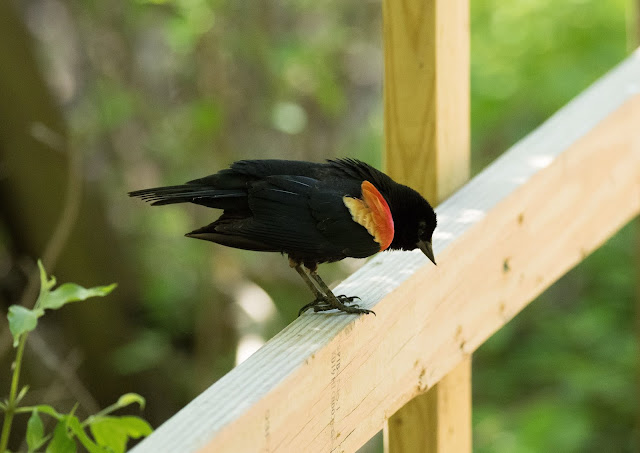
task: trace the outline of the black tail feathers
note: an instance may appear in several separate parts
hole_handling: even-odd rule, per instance
[[[216,189],[209,186],[201,186],[193,184],[182,185],[159,187],[146,189],[129,192],[129,196],[139,198],[154,205],[162,205],[189,202],[215,208],[225,209],[229,204],[230,199],[246,198],[246,191],[235,189]]]

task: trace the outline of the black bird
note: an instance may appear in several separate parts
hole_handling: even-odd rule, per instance
[[[295,268],[315,295],[315,300],[302,308],[299,314],[312,307],[315,312],[336,309],[349,313],[373,313],[352,303],[357,297],[335,296],[317,273],[317,264],[338,261],[346,257],[365,258],[383,250],[412,250],[418,247],[435,264],[432,246],[432,235],[436,225],[436,215],[430,204],[415,190],[395,182],[388,176],[365,163],[354,159],[336,159],[323,163],[283,160],[244,160],[233,163],[230,167],[215,174],[180,185],[145,189],[128,193],[157,205],[189,202],[224,211],[215,222],[187,234],[187,237],[197,238],[240,249],[287,253],[291,267]]]

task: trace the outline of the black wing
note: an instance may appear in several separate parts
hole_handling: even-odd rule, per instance
[[[283,160],[245,160],[233,163],[230,168],[222,170],[212,175],[190,181],[182,185],[159,187],[129,192],[130,196],[137,197],[156,205],[162,205],[189,202],[214,208],[246,211],[247,207],[246,201],[249,187],[254,183],[272,175],[288,175],[308,177],[319,179],[328,164],[299,161]]]
[[[152,188],[130,192],[129,196],[138,197],[155,205],[159,205],[190,202],[214,208],[227,209],[233,208],[234,204],[246,208],[241,199],[247,197],[249,187],[254,183],[270,176],[279,176],[284,175],[306,177],[322,181],[349,179],[360,183],[365,180],[372,182],[378,189],[384,191],[390,180],[388,176],[365,163],[354,159],[341,159],[331,160],[326,163],[271,159],[273,160],[244,160],[233,163],[230,167],[212,175],[190,181],[182,185]]]
[[[343,196],[360,196],[360,183],[353,181],[321,181],[309,177],[288,175],[284,176],[269,176],[250,185],[247,198],[251,217],[238,217],[227,211],[215,222],[188,235],[234,247],[255,250],[284,252],[297,259],[321,262],[338,260],[347,256],[364,257],[377,253],[380,247],[364,227],[353,221],[350,213],[343,202]]]
[[[248,160],[235,162],[229,168],[212,175],[191,181],[183,185],[154,188],[131,192],[131,196],[139,197],[156,205],[188,202],[225,210],[217,221],[186,235],[237,248],[262,251],[280,251],[301,259],[306,258],[320,262],[337,260],[346,257],[366,257],[378,252],[379,246],[364,227],[354,222],[343,201],[344,196],[361,197],[361,182],[366,178],[376,185],[383,183],[387,176],[364,163],[351,159],[318,163],[284,160]]]

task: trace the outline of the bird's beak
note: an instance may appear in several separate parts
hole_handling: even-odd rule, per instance
[[[432,242],[422,241],[418,241],[418,246],[423,253],[432,261],[435,266],[437,264],[436,263],[432,246]]]

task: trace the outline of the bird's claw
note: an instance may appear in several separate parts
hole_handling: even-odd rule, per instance
[[[314,312],[326,311],[336,309],[343,312],[355,314],[363,314],[376,313],[371,310],[360,308],[358,304],[353,304],[353,300],[362,300],[357,296],[353,296],[339,295],[334,297],[333,302],[329,296],[321,298],[320,297],[302,307],[299,311],[298,316],[305,312],[308,308],[313,308]]]

